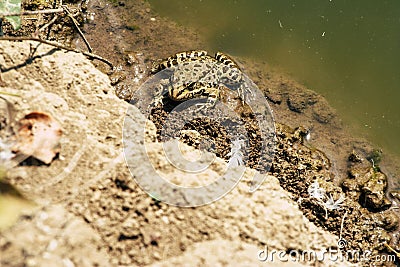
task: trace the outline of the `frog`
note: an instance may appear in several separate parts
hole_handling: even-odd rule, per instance
[[[172,72],[168,79],[164,79],[160,81],[159,91],[156,97],[155,103],[160,103],[166,93],[170,99],[176,101],[184,101],[196,98],[208,98],[205,107],[214,106],[220,96],[221,91],[227,88],[231,90],[237,90],[239,97],[244,101],[247,93],[251,91],[246,84],[244,75],[237,63],[229,56],[221,52],[217,52],[214,56],[210,56],[206,50],[192,50],[178,53],[165,59],[160,62],[154,64],[151,70],[151,74],[155,74],[163,70],[167,69]]]

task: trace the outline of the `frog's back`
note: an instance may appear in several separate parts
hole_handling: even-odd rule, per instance
[[[186,51],[178,53],[165,59],[160,62],[156,63],[152,66],[151,73],[154,74],[164,69],[171,68],[175,67],[181,63],[189,61],[195,61],[202,58],[209,58],[207,51],[201,50],[189,50],[191,51]]]

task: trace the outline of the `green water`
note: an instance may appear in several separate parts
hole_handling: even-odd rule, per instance
[[[336,108],[347,125],[362,135],[366,136],[385,151],[400,155],[400,1],[350,0],[240,0],[148,0],[160,15],[169,17],[181,24],[195,28],[206,38],[211,49],[224,51],[235,56],[249,57],[265,61],[287,73],[300,82],[326,97],[332,106]]]

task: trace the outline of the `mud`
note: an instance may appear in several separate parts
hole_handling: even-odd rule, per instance
[[[276,122],[277,141],[274,161],[269,172],[289,194],[288,201],[299,207],[306,218],[321,228],[347,241],[344,251],[357,249],[363,251],[370,250],[374,254],[392,254],[384,244],[388,244],[399,252],[399,213],[396,209],[399,205],[395,191],[390,196],[387,191],[399,186],[395,179],[400,172],[395,159],[384,155],[378,169],[370,161],[377,149],[366,141],[350,134],[325,99],[289,78],[273,70],[268,64],[235,58],[243,69],[264,93],[273,111]],[[58,200],[64,203],[65,209],[87,223],[102,240],[97,243],[99,247],[105,247],[111,264],[128,266],[132,264],[143,265],[160,261],[172,265],[188,256],[183,253],[187,250],[195,255],[198,248],[192,244],[200,244],[221,238],[258,246],[268,244],[268,233],[272,236],[283,229],[266,230],[261,219],[257,215],[255,224],[240,221],[248,216],[252,219],[251,210],[262,210],[275,204],[282,210],[283,204],[274,198],[268,205],[263,198],[269,199],[272,191],[262,190],[256,195],[261,204],[242,205],[231,198],[207,207],[182,210],[168,206],[148,197],[137,187],[119,161],[112,173],[85,185],[84,180],[104,168],[104,162],[110,162],[109,151],[100,159],[89,153],[82,164],[95,172],[90,174],[82,165],[82,173],[76,173],[79,179],[62,180],[49,190],[39,190],[32,184],[44,182],[39,179],[32,181],[27,180],[27,169],[21,168],[25,174],[12,175],[9,181],[21,188],[37,201],[51,203]],[[120,98],[130,100],[138,86],[147,78],[152,62],[177,52],[193,49],[207,49],[206,44],[197,33],[158,16],[147,3],[140,1],[122,1],[115,3],[91,1],[89,5],[84,32],[96,53],[112,61],[117,66],[113,72],[100,62],[93,62],[98,68],[109,75],[115,91]],[[212,140],[215,145],[213,152],[220,158],[227,160],[232,138],[220,126],[221,121],[206,119],[194,120],[183,129],[200,133],[201,138]],[[241,120],[234,123],[246,125],[251,149],[245,160],[247,167],[257,166],[259,152],[259,133],[252,114],[245,109],[239,112]],[[341,208],[328,210],[309,194],[308,189],[316,180],[335,201],[344,194],[346,198]],[[164,98],[164,104],[154,108],[150,117],[156,128],[155,137],[160,141],[168,141],[159,135],[166,117],[177,103]],[[122,116],[123,111],[114,104],[103,111],[107,121],[90,121],[89,125],[105,131],[121,125],[113,125],[113,120]],[[106,134],[98,132],[94,135],[103,143],[111,142],[114,147],[122,147],[115,132]],[[275,247],[288,249],[293,247],[302,250],[308,246],[299,236],[294,245],[283,242]],[[185,143],[198,148],[200,143],[195,135],[180,135]],[[38,169],[32,171],[39,177],[52,177],[53,173]],[[113,89],[101,89],[101,82],[109,83],[102,78],[95,91],[100,95]],[[14,242],[3,236],[1,246],[6,247]],[[74,43],[78,48],[85,49],[80,39],[76,38]],[[279,223],[289,224],[289,217],[283,215]],[[74,125],[70,131],[84,131],[80,126]],[[45,83],[52,84],[55,78],[48,77]],[[175,240],[185,228],[183,238]],[[64,96],[73,102],[77,100],[72,96]],[[392,266],[392,262],[374,264]],[[72,141],[81,144],[77,135]],[[65,153],[65,159],[71,157],[71,153]],[[97,119],[95,108],[91,115]],[[94,102],[101,111],[100,103]],[[63,166],[61,161],[53,164]],[[112,118],[107,117],[108,112],[112,114]],[[94,20],[89,19],[94,13]]]

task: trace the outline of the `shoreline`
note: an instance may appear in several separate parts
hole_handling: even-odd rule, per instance
[[[350,195],[358,192],[347,192],[350,206],[344,211],[329,211],[329,219],[319,204],[311,199],[303,199],[308,186],[316,179],[337,198],[342,194],[342,188],[334,186],[347,177],[351,167],[362,168],[372,168],[367,158],[376,148],[366,141],[351,135],[336,113],[323,97],[301,85],[289,77],[274,70],[267,64],[239,58],[235,58],[244,69],[245,73],[253,80],[264,93],[273,111],[277,125],[277,133],[284,148],[278,151],[278,159],[283,160],[285,149],[301,148],[307,154],[301,155],[295,151],[289,154],[288,160],[299,160],[309,163],[310,168],[302,174],[304,179],[299,182],[296,165],[282,171],[274,170],[281,186],[290,194],[289,202],[296,204],[307,218],[322,229],[328,230],[338,237],[342,218],[349,212],[354,213],[347,216],[346,237],[354,235],[365,243],[361,245],[363,249],[368,249],[388,238],[385,231],[393,226],[393,215],[379,205],[379,211],[371,212],[365,207],[360,208],[358,201],[352,201]],[[96,0],[89,3],[89,12],[95,12],[95,19],[86,23],[84,27],[85,34],[94,49],[95,53],[112,61],[119,69],[111,74],[103,63],[93,62],[99,69],[108,74],[116,92],[122,98],[128,99],[143,81],[147,78],[148,68],[153,61],[184,50],[208,48],[198,34],[163,18],[152,12],[148,4],[142,1],[120,2],[113,4]],[[91,192],[79,197],[78,203],[69,203],[67,210],[89,222],[104,240],[110,241],[110,253],[114,256],[127,257],[129,245],[122,244],[124,240],[137,235],[130,242],[145,243],[149,251],[157,250],[147,238],[154,239],[149,233],[130,233],[132,229],[123,229],[123,238],[114,244],[109,235],[116,238],[112,231],[113,224],[120,223],[119,210],[106,213],[96,203],[88,202],[90,198],[104,193],[108,184],[93,187]],[[165,205],[150,203],[141,194],[136,185],[132,185],[133,181],[116,175],[118,182],[114,190],[118,189],[118,183],[129,184],[128,188],[141,197],[140,212],[144,210],[149,217],[154,219],[154,214],[146,209],[155,209],[160,205],[163,212],[174,215],[178,211]],[[211,229],[209,234],[202,234],[205,230],[200,228],[186,244],[196,244],[195,240],[205,241],[214,236],[216,229]],[[380,167],[388,174],[395,176],[400,172],[384,159]],[[244,235],[240,240],[252,243],[261,242],[256,234],[245,230]],[[103,229],[96,225],[94,218],[111,220],[109,229]],[[365,160],[360,165],[348,159],[354,151]],[[195,217],[210,224],[210,215],[205,207],[203,216]],[[118,200],[113,199],[113,194],[106,193],[108,204],[119,206]],[[371,222],[370,228],[362,228],[359,221],[361,216],[366,216],[365,222]],[[155,225],[141,222],[139,227],[145,227],[150,233]],[[73,41],[78,48],[85,49],[84,43],[78,38]],[[20,186],[25,186],[24,181],[16,177],[10,179]],[[301,136],[306,130],[311,136],[310,141],[304,140]],[[382,252],[389,253],[384,247],[374,248],[374,253]],[[377,235],[377,240],[369,240],[368,231]],[[381,232],[374,232],[377,224],[386,229]],[[387,230],[399,240],[399,231]],[[144,261],[154,261],[158,255],[148,256]],[[132,19],[128,21],[120,18],[128,13]],[[116,191],[124,198],[129,198],[124,192]],[[122,246],[123,250],[115,252],[115,246]],[[189,211],[184,211],[186,215],[197,214]],[[172,255],[177,256],[176,247]],[[140,253],[135,250],[135,254],[138,258]],[[156,126],[163,121],[155,121]],[[285,166],[281,162],[276,167]],[[359,229],[354,233],[352,227]],[[109,110],[114,116],[116,111]],[[221,225],[216,222],[214,228]],[[189,220],[187,226],[194,222]],[[47,197],[54,198],[57,194]],[[389,224],[384,222],[388,218]],[[127,175],[124,171],[121,176]],[[60,186],[59,193],[63,190]]]
[[[137,3],[133,1],[122,2],[121,6],[114,6],[106,1],[97,1],[91,1],[92,8],[97,8],[104,13],[97,12],[96,25],[86,24],[85,29],[87,38],[98,53],[106,58],[113,59],[122,70],[113,74],[111,77],[117,80],[117,94],[128,99],[132,93],[147,77],[149,67],[152,61],[170,56],[177,52],[197,49],[202,50],[207,50],[207,46],[199,34],[161,17],[152,11],[148,3]],[[265,94],[272,108],[275,112],[275,120],[280,123],[284,123],[293,128],[303,126],[311,131],[311,145],[325,152],[334,164],[333,168],[342,179],[347,175],[347,157],[353,148],[366,156],[378,147],[361,137],[353,135],[342,121],[336,112],[323,97],[310,90],[283,73],[279,72],[266,63],[234,57],[244,67],[244,71],[258,86]],[[381,161],[381,168],[388,174],[392,187],[396,187],[395,177],[400,175],[400,168],[394,164],[396,160],[395,156],[388,153],[383,155],[387,160]],[[131,9],[136,11],[135,19],[124,21],[124,11]],[[133,65],[126,64],[126,58],[133,58]],[[84,49],[82,42],[78,41],[77,46]],[[108,70],[99,65],[100,69],[107,74]],[[317,101],[316,105],[307,103],[311,100]],[[115,42],[107,42],[108,38],[115,39]],[[332,136],[336,136],[336,140],[330,140]],[[400,181],[396,182],[400,187]]]
[[[310,131],[311,138],[306,145],[323,153],[331,162],[330,172],[334,179],[334,184],[338,185],[347,178],[351,167],[348,158],[354,152],[367,159],[378,148],[365,139],[354,135],[351,131],[342,121],[336,112],[323,97],[295,81],[287,75],[277,71],[268,64],[247,59],[234,57],[243,68],[245,72],[265,94],[270,106],[274,112],[275,122],[284,123],[292,128],[303,127]],[[144,81],[146,77],[146,71],[154,60],[165,58],[177,52],[195,49],[207,50],[207,46],[198,33],[175,23],[154,13],[148,3],[144,3],[140,1],[128,1],[112,6],[97,0],[92,2],[92,9],[104,3],[101,9],[103,13],[100,25],[96,24],[96,32],[89,31],[94,29],[89,22],[87,34],[92,43],[104,44],[103,40],[96,40],[101,29],[108,29],[107,24],[114,25],[110,36],[121,41],[114,47],[118,56],[114,57],[121,68],[121,72],[114,73],[111,77],[117,77],[117,95],[120,87],[120,98],[129,95],[128,91],[132,90],[140,84],[136,74]],[[396,165],[396,158],[385,153],[379,167],[388,177],[389,188],[385,191],[387,195],[390,190],[399,186],[400,182],[395,180],[400,172],[400,167]],[[110,49],[105,46],[97,47],[97,49],[112,57]],[[133,10],[135,14],[129,13],[129,19],[124,19],[125,10]],[[133,65],[127,64],[126,58],[132,58],[132,54],[135,60]],[[366,159],[362,165],[366,168],[373,164]],[[399,229],[393,235],[398,237]],[[128,81],[137,79],[134,84]],[[136,77],[132,76],[134,72]]]

